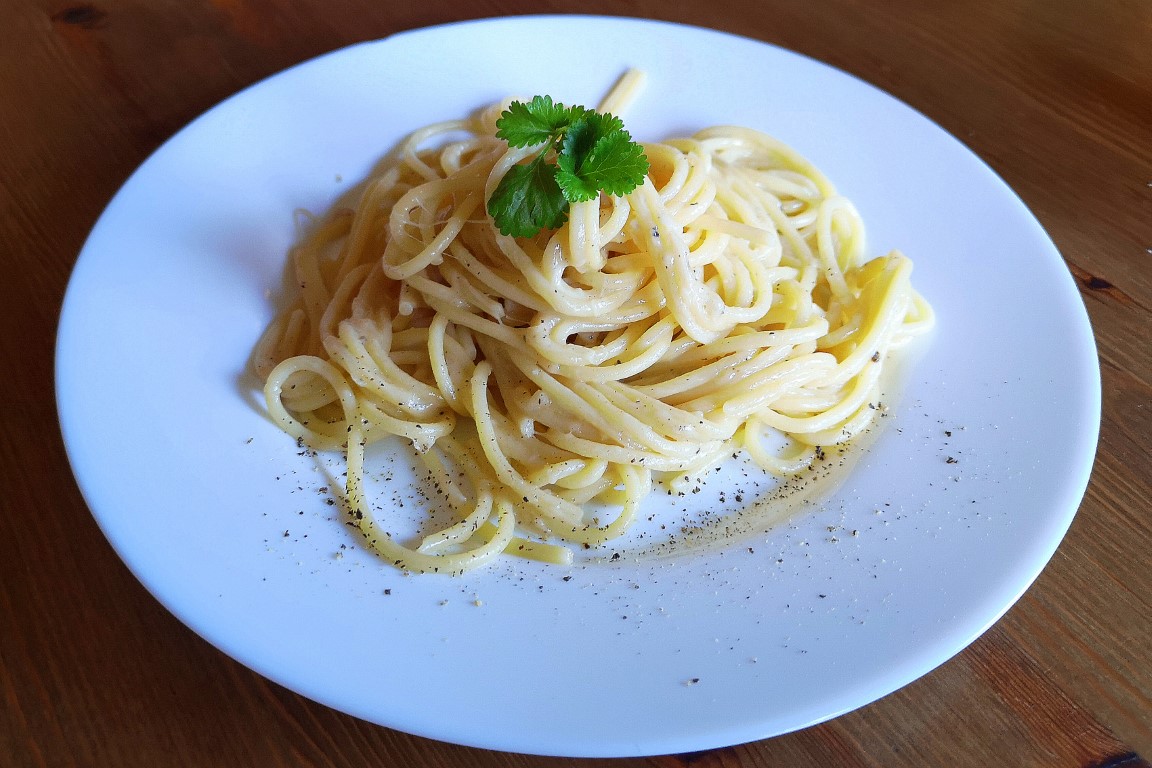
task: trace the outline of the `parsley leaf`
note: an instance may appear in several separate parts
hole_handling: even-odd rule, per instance
[[[497,121],[497,136],[515,148],[543,146],[530,162],[510,168],[488,201],[488,211],[503,234],[516,237],[532,237],[544,228],[558,228],[566,221],[570,203],[594,200],[601,192],[617,196],[626,194],[641,184],[650,167],[642,147],[633,140],[618,117],[593,111],[581,106],[566,107],[547,96],[537,96],[528,102],[512,102]]]
[[[535,96],[529,103],[513,101],[497,121],[497,137],[503,139],[512,147],[527,147],[555,140],[557,133],[563,131],[571,122],[573,118],[572,110],[561,104],[554,104],[550,96]]]
[[[563,138],[561,157],[566,157],[573,160],[579,160],[589,153],[598,140],[614,133],[621,132],[630,139],[620,119],[612,115],[589,112],[572,120]]]
[[[557,180],[569,201],[588,200],[593,199],[599,191],[616,196],[627,194],[638,185],[637,178],[642,179],[649,166],[642,148],[634,142],[626,131],[618,131],[600,137],[586,154],[577,162],[562,155],[559,159],[560,171],[557,175]]]
[[[567,220],[568,202],[556,181],[556,166],[541,161],[540,155],[535,161],[526,165],[516,165],[509,169],[493,193],[488,203],[490,211],[495,210],[502,212],[500,216],[494,215],[503,234],[515,237],[533,237],[543,227],[558,228]]]

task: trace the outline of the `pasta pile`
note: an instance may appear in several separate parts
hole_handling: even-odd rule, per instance
[[[573,546],[597,546],[625,533],[656,482],[676,483],[743,450],[767,470],[782,476],[802,471],[825,446],[842,443],[865,431],[877,411],[879,377],[891,352],[932,325],[932,310],[911,286],[912,261],[897,252],[866,261],[863,226],[855,208],[804,158],[771,137],[747,128],[714,127],[687,138],[643,145],[651,167],[643,184],[630,194],[573,204],[567,224],[527,240],[503,236],[485,213],[485,203],[507,169],[527,155],[494,137],[500,104],[469,119],[436,124],[412,133],[367,181],[355,210],[337,209],[317,221],[290,255],[299,294],[268,328],[254,355],[270,415],[285,431],[315,449],[347,451],[346,509],[372,548],[402,570],[459,574],[504,552],[560,563],[571,562]],[[408,440],[431,470],[455,521],[412,545],[402,543],[366,497],[365,446],[395,436]]]

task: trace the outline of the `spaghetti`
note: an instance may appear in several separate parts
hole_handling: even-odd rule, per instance
[[[528,154],[494,138],[499,104],[469,119],[431,125],[410,135],[368,179],[355,210],[337,209],[315,223],[290,256],[299,292],[267,330],[254,355],[271,416],[285,431],[316,449],[347,451],[347,510],[369,544],[387,560],[408,571],[458,573],[481,565],[503,552],[560,563],[571,562],[571,546],[596,546],[624,534],[656,482],[677,483],[743,449],[761,466],[781,476],[799,472],[826,446],[848,441],[866,429],[876,413],[879,376],[891,352],[933,324],[932,310],[911,286],[912,262],[898,251],[866,261],[861,217],[818,170],[786,145],[750,128],[714,127],[683,139],[644,145],[651,170],[631,194],[572,204],[567,224],[522,240],[499,234],[484,205],[505,172]],[[364,447],[395,436],[409,440],[432,472],[454,515],[454,522],[409,547],[374,514],[365,489]],[[629,76],[604,101],[619,111],[639,81]]]

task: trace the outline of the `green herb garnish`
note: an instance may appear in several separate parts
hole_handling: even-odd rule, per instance
[[[543,228],[558,229],[567,219],[570,203],[593,200],[602,192],[617,196],[626,194],[641,184],[650,166],[641,146],[632,140],[619,118],[582,107],[554,103],[549,96],[537,96],[528,102],[512,102],[497,121],[497,136],[516,148],[541,145],[541,149],[529,163],[513,166],[505,175],[488,201],[487,208],[501,233],[516,237],[532,237]]]

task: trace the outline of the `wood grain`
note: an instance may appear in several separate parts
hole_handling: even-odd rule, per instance
[[[624,1],[433,0],[410,4],[360,0],[0,0],[0,256],[6,268],[0,286],[2,425],[0,432],[0,766],[490,766],[494,768],[567,765],[721,768],[782,766],[1145,767],[1152,752],[1152,234],[1152,4],[1138,0],[972,0],[968,2],[771,0],[727,3]],[[482,751],[412,737],[339,714],[274,685],[214,650],[164,611],[121,564],[100,533],[73,481],[56,425],[52,378],[55,324],[70,270],[91,226],[116,190],[152,150],[205,109],[263,77],[334,48],[416,27],[478,17],[549,12],[609,13],[681,21],[749,35],[827,61],[893,93],[959,137],[1012,186],[1051,234],[1079,285],[1095,330],[1102,370],[1104,408],[1097,464],[1080,513],[1049,567],[1016,606],[976,643],[932,674],[866,708],[796,734],[704,753],[628,760],[560,760]]]

